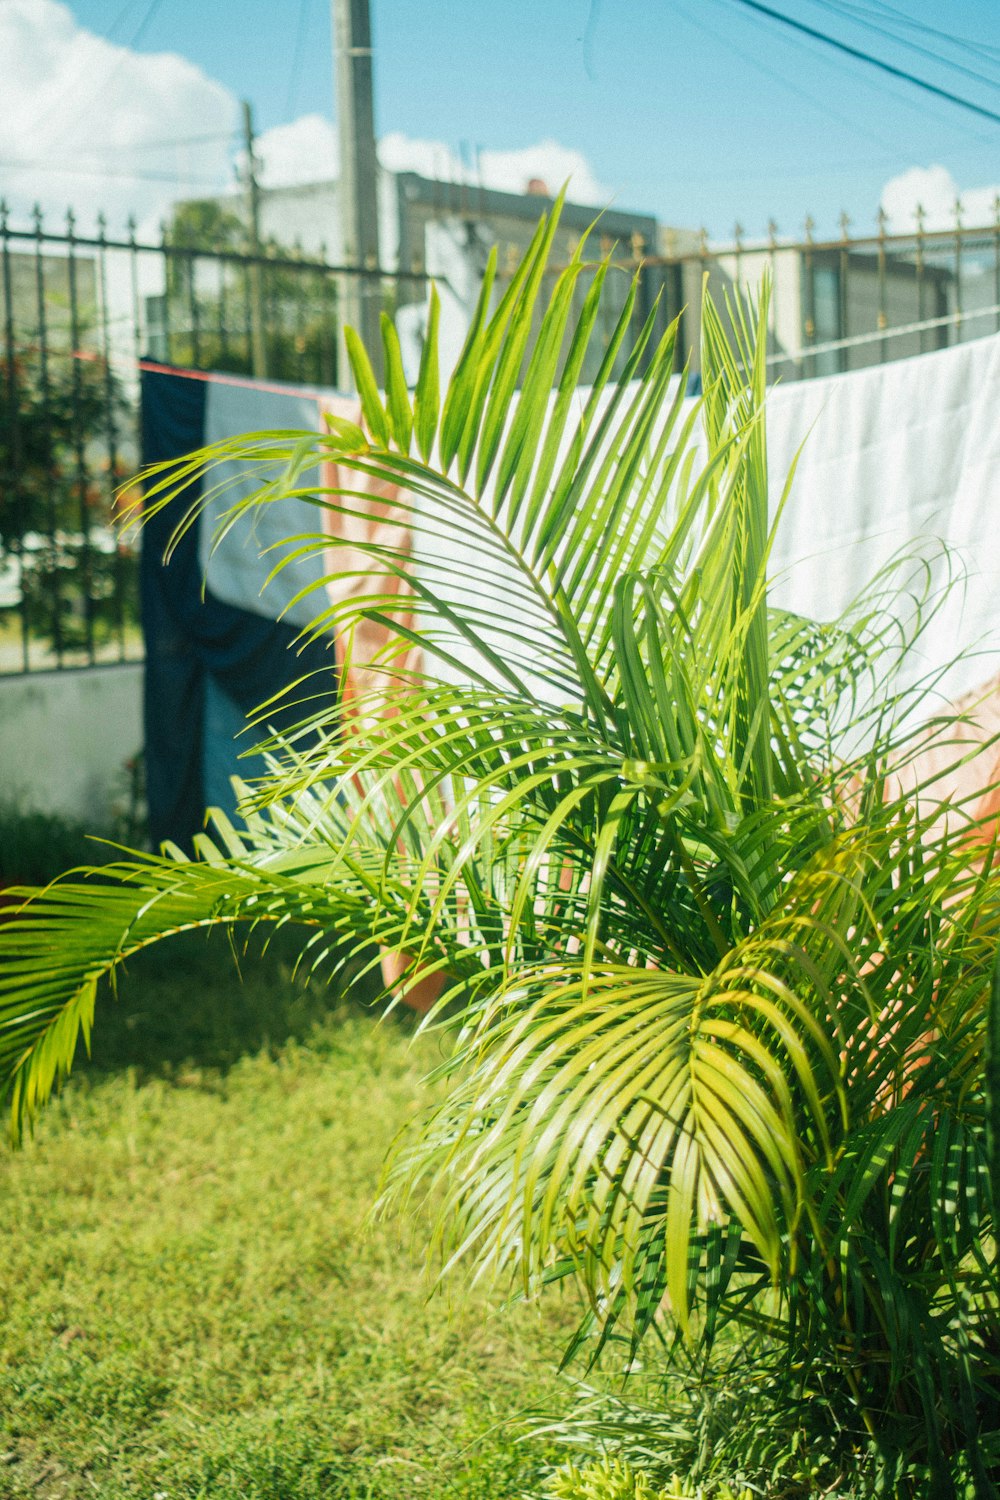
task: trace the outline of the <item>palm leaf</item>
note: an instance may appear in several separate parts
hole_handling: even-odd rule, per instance
[[[703,309],[703,402],[689,405],[673,372],[676,330],[653,309],[635,334],[636,284],[625,293],[591,390],[577,392],[612,270],[575,253],[541,306],[558,204],[499,299],[492,256],[461,356],[442,394],[434,295],[416,389],[407,391],[395,331],[384,322],[386,390],[380,393],[361,342],[347,336],[365,427],[337,419],[322,434],[266,433],[219,445],[147,475],[147,509],[174,504],[181,527],[194,519],[185,495],[200,480],[203,504],[220,499],[217,466],[235,461],[260,477],[256,496],[228,507],[219,536],[251,508],[297,496],[340,517],[364,516],[372,480],[399,493],[390,510],[417,537],[418,573],[402,543],[367,542],[368,591],[318,605],[312,630],[348,637],[362,619],[393,626],[397,580],[408,580],[407,625],[379,659],[393,713],[345,736],[321,695],[283,737],[268,735],[269,775],[243,795],[244,833],[218,822],[191,862],[170,851],[57,881],[0,929],[0,1066],[17,1128],[31,1119],[89,1034],[98,989],[136,949],[189,925],[301,924],[305,962],[372,961],[373,944],[444,981],[457,1043],[445,1062],[447,1101],[402,1141],[389,1169],[388,1194],[423,1193],[440,1208],[431,1253],[538,1285],[573,1272],[587,1291],[596,1347],[649,1334],[665,1315],[708,1355],[726,1322],[778,1343],[803,1407],[814,1397],[902,1444],[918,1422],[930,1433],[939,1481],[949,1446],[977,1445],[976,1403],[995,1389],[996,1295],[996,994],[989,998],[1000,924],[990,843],[970,862],[971,813],[941,826],[939,811],[890,792],[886,772],[927,743],[909,726],[935,675],[897,685],[908,638],[895,619],[892,591],[910,568],[915,639],[940,603],[922,588],[919,556],[879,577],[842,621],[817,626],[769,607],[768,569],[780,513],[770,516],[764,410],[767,303]],[[333,553],[330,576],[356,582],[320,525],[294,539],[275,569]],[[397,658],[406,642],[421,642],[428,666],[407,677]],[[328,459],[349,476],[334,489],[316,488],[315,469]]]

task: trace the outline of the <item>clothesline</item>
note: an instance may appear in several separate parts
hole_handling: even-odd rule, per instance
[[[950,325],[957,325],[987,316],[1000,316],[1000,303],[968,312],[954,312],[933,318],[850,336],[817,344],[811,344],[796,351],[777,352],[767,357],[766,363],[770,365],[802,360],[818,355],[859,346],[878,341],[912,334]]]
[[[802,362],[818,356],[951,326],[957,327],[987,317],[1000,318],[1000,302],[970,311],[954,312],[901,325],[864,332],[795,349],[778,350],[766,357],[768,367]],[[113,353],[110,358],[129,365],[140,372],[167,373],[187,379],[279,394],[294,392],[302,396],[320,398],[330,394],[333,388],[308,385],[290,381],[270,383],[255,377],[172,365],[159,361]],[[97,364],[108,357],[100,351],[67,350],[68,357]],[[41,346],[27,345],[19,349],[18,353],[41,353]]]
[[[112,355],[111,358],[127,363],[138,371],[176,376],[180,378],[281,395],[288,394],[319,399],[331,395],[332,388],[306,385],[288,381],[270,383],[255,377],[214,371],[205,371],[173,365],[147,358],[136,359],[125,355]],[[108,358],[103,352],[77,349],[66,351],[68,357],[84,362],[99,363]],[[40,345],[19,346],[18,354],[43,352]]]
[[[916,671],[948,671],[938,690],[950,698],[977,687],[996,668],[994,655],[1000,640],[1000,566],[992,546],[1000,469],[1000,430],[994,418],[1000,393],[1000,335],[991,335],[917,357],[881,363],[859,371],[777,385],[768,403],[769,470],[775,507],[790,469],[797,462],[795,485],[772,553],[773,604],[808,618],[835,620],[901,552],[912,554],[919,577],[896,573],[904,634],[925,614]],[[263,617],[302,630],[328,599],[324,557],[317,551],[274,573],[289,538],[315,530],[315,511],[296,496],[243,517],[213,549],[217,525],[236,501],[252,492],[255,478],[233,466],[219,469],[204,514],[190,560],[193,595],[205,584],[214,600],[240,612],[253,636]],[[332,398],[236,376],[217,377],[143,360],[144,398],[155,395],[193,423],[170,455],[251,431],[298,428],[320,431]],[[412,521],[412,567],[458,613],[479,609],[483,581],[498,571],[497,554],[470,527],[454,527],[420,502],[404,516],[373,514],[372,524],[396,527]],[[444,676],[483,668],[464,638],[446,636],[449,661],[437,665]],[[524,654],[534,651],[533,622],[524,619]],[[963,589],[948,589],[948,577],[964,573]],[[348,574],[354,582],[366,575],[362,561]],[[157,404],[144,400],[148,426]],[[173,416],[163,426],[176,438]],[[148,449],[145,459],[165,455]]]

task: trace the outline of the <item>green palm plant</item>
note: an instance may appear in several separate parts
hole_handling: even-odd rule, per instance
[[[426,668],[408,675],[391,649],[381,662],[394,712],[346,735],[322,694],[301,730],[268,740],[271,774],[245,793],[240,831],[218,818],[191,861],[169,848],[28,891],[22,916],[0,932],[0,1058],[15,1134],[33,1117],[89,1033],[98,993],[134,951],[183,927],[301,924],[305,962],[338,966],[379,948],[405,962],[410,980],[439,978],[441,1024],[452,1034],[446,1101],[400,1142],[387,1171],[388,1194],[426,1194],[436,1209],[432,1255],[536,1287],[572,1275],[589,1304],[571,1353],[655,1339],[705,1373],[731,1334],[766,1367],[774,1402],[838,1433],[848,1464],[871,1460],[904,1494],[911,1461],[942,1496],[966,1473],[977,1496],[993,1494],[1000,1444],[996,1262],[984,1061],[998,914],[989,856],[970,861],[968,830],[890,794],[885,767],[912,753],[915,693],[893,689],[900,655],[882,580],[840,624],[821,626],[770,607],[764,350],[767,309],[704,307],[703,402],[692,408],[673,372],[675,327],[655,339],[655,308],[630,348],[634,285],[589,392],[576,391],[609,269],[575,256],[538,305],[557,215],[552,215],[494,309],[492,260],[462,356],[441,396],[434,301],[416,390],[406,389],[394,328],[385,322],[385,396],[358,341],[348,338],[367,431],[335,419],[324,434],[269,433],[214,447],[147,478],[147,505],[167,503],[224,459],[258,467],[260,506],[296,492],[341,515],[364,508],[363,486],[315,489],[316,462],[399,487],[397,509],[423,548],[401,644],[422,643]],[[390,624],[407,555],[374,541],[368,592],[319,609],[314,628],[346,635],[362,617]],[[337,546],[319,530],[297,539],[297,556]]]

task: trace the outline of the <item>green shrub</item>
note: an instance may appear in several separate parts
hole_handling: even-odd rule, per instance
[[[727,1378],[758,1402],[766,1431],[786,1433],[795,1464],[785,1495],[812,1495],[812,1453],[839,1454],[836,1479],[872,1495],[993,1498],[1000,1469],[1000,1328],[994,1178],[988,1124],[1000,1107],[987,1082],[987,1033],[1000,1037],[1000,1001],[989,1002],[1000,912],[990,861],[972,863],[967,830],[891,793],[886,768],[913,753],[920,694],[897,688],[899,613],[886,577],[841,621],[820,625],[771,608],[765,396],[767,310],[703,308],[704,452],[691,446],[696,417],[672,388],[675,328],[654,340],[655,308],[630,348],[634,293],[609,337],[596,386],[581,398],[575,382],[597,322],[603,276],[577,254],[559,276],[533,337],[555,222],[547,221],[493,311],[491,262],[466,347],[441,402],[433,303],[417,391],[406,390],[395,332],[385,324],[387,395],[381,398],[363,348],[347,334],[368,431],[334,418],[326,434],[263,434],[218,446],[159,475],[146,500],[162,504],[222,459],[260,467],[259,506],[291,493],[362,519],[364,485],[398,486],[394,518],[422,536],[422,571],[408,604],[428,667],[408,678],[390,652],[381,660],[393,712],[347,734],[324,702],[306,727],[318,748],[273,741],[274,770],[245,800],[246,832],[220,819],[191,862],[173,854],[121,861],[99,877],[61,882],[0,933],[0,1061],[16,1131],[41,1106],[91,1022],[100,984],[133,952],[187,926],[300,925],[305,962],[342,964],[380,944],[417,980],[444,986],[437,1018],[450,1040],[445,1101],[402,1137],[388,1174],[390,1200],[425,1195],[440,1208],[428,1255],[529,1290],[574,1277],[591,1307],[566,1355],[634,1365],[639,1346],[661,1347],[706,1411]],[[348,589],[317,627],[347,633],[360,622],[390,619],[410,557],[404,542],[374,538],[367,595]],[[354,478],[319,492],[311,476],[325,459]],[[476,542],[475,576],[440,541]],[[296,547],[327,556],[332,539],[319,528]],[[707,1456],[693,1453],[685,1472],[709,1485]]]
[[[754,1500],[749,1489],[734,1491],[724,1482],[709,1486],[695,1485],[675,1475],[666,1486],[654,1486],[646,1475],[623,1461],[606,1457],[578,1468],[570,1463],[551,1478],[545,1492],[545,1500]]]
[[[73,867],[94,865],[101,849],[88,834],[85,824],[66,816],[34,810],[23,810],[7,802],[0,805],[0,884],[43,885]]]

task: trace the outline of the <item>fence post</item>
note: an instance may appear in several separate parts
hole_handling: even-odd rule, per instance
[[[5,368],[5,386],[11,475],[5,478],[14,502],[16,537],[12,551],[17,563],[22,670],[29,671],[30,607],[24,587],[24,536],[27,529],[26,505],[21,475],[21,436],[19,412],[12,277],[10,261],[8,206],[5,200],[0,200],[0,256],[4,301]]]
[[[769,356],[776,356],[778,352],[777,325],[777,243],[778,225],[773,217],[768,220],[767,230],[768,238],[768,263],[772,292],[768,314],[768,338],[771,347],[766,351]],[[775,358],[775,373],[773,378],[777,377],[778,363]]]
[[[815,289],[813,247],[813,233],[816,223],[811,215],[807,215],[804,222],[805,248],[802,263],[802,272],[804,279],[803,294],[801,300],[803,320],[803,343],[808,351],[815,342],[816,327],[815,320]],[[815,375],[815,359],[811,359],[807,352],[803,360],[801,368],[804,376]]]
[[[884,209],[880,204],[876,217],[877,229],[877,289],[878,293],[877,328],[880,334],[884,334],[888,326],[888,320],[886,302],[886,232],[887,216]],[[887,344],[885,337],[880,337],[879,342],[879,363],[885,363]]]
[[[129,251],[130,285],[132,308],[132,319],[133,349],[137,367],[142,355],[142,321],[138,269],[138,247],[136,238],[137,224],[134,215],[130,215],[127,221],[127,228]]]
[[[57,666],[62,666],[63,658],[62,613],[62,594],[60,582],[58,548],[58,527],[51,403],[51,387],[48,354],[46,298],[43,250],[43,215],[40,205],[36,203],[33,209],[35,252],[35,272],[37,327],[39,350],[39,387],[44,459],[42,466],[45,472],[48,491],[48,556],[46,569],[51,605],[52,637]]]
[[[962,336],[963,307],[962,290],[962,218],[963,206],[960,198],[956,198],[954,207],[955,221],[955,323],[956,330],[955,343],[961,342]]]
[[[926,315],[924,246],[925,242],[925,210],[919,202],[915,207],[916,233],[915,260],[915,273],[917,296],[917,322],[924,323]],[[918,348],[920,353],[924,353],[925,341],[925,331],[922,327],[918,336],[919,341]]]
[[[850,243],[849,236],[850,218],[845,209],[840,215],[839,222],[841,233],[841,246],[839,254],[839,325],[838,336],[845,344],[850,335],[849,296]],[[837,362],[841,371],[849,369],[850,357],[848,347],[842,347],[838,353]]]
[[[103,213],[98,216],[98,277],[101,335],[101,351],[103,359],[103,401],[108,470],[108,514],[114,520],[117,508],[118,453],[118,428],[115,411],[116,399],[112,362],[109,307],[107,289],[107,262],[106,221]],[[118,640],[119,660],[124,661],[126,657],[124,579],[122,550],[116,545],[114,556],[114,571],[115,623]]]
[[[94,617],[93,560],[87,499],[88,480],[84,447],[82,412],[82,395],[79,303],[76,272],[75,215],[68,209],[66,217],[67,261],[70,319],[71,405],[73,431],[72,438],[78,494],[78,511],[82,542],[79,556],[82,575],[82,593],[85,647],[88,660],[92,665],[95,659]]]
[[[165,362],[170,363],[172,355],[171,342],[171,318],[170,314],[172,267],[172,256],[167,223],[165,219],[161,224],[161,252],[163,260],[164,293],[163,299],[162,336]]]
[[[246,154],[245,179],[247,226],[249,243],[252,260],[249,266],[249,291],[252,371],[255,377],[264,378],[267,374],[267,354],[264,333],[264,320],[260,237],[259,226],[259,187],[256,175],[252,105],[245,99],[242,103],[245,148]]]

